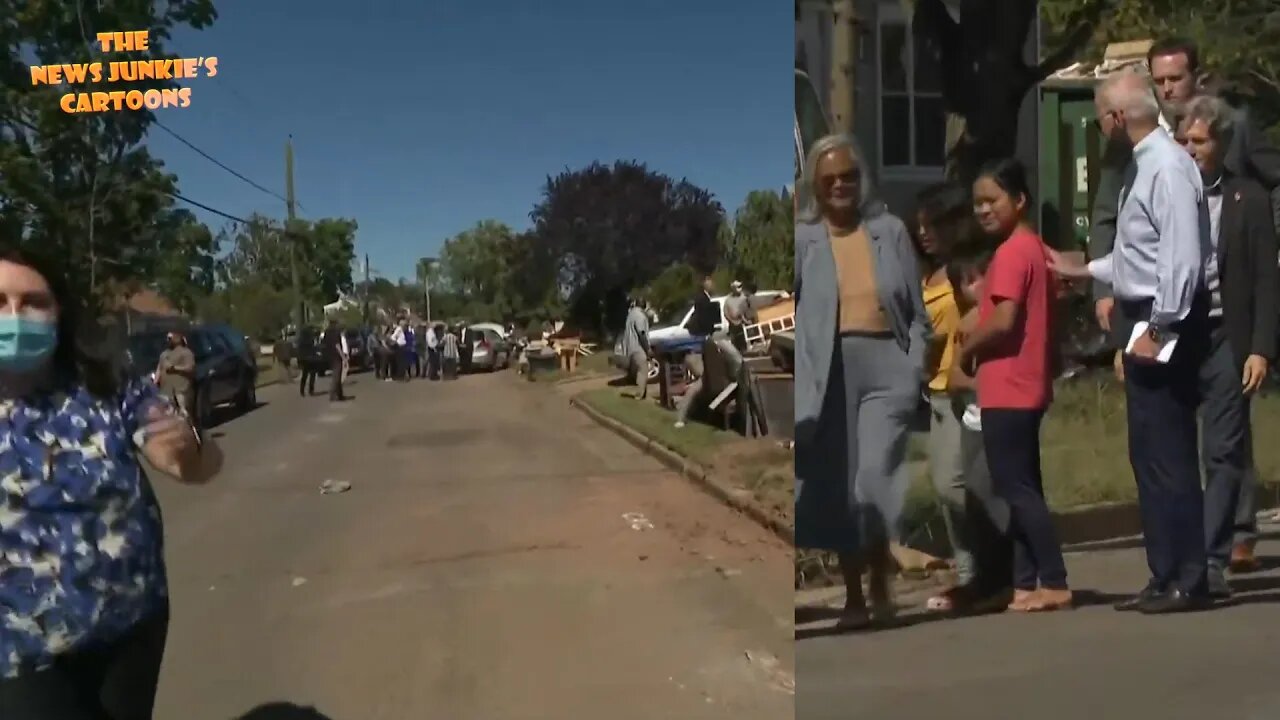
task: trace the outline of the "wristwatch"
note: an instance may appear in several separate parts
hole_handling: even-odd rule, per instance
[[[1163,345],[1165,338],[1165,334],[1162,329],[1154,325],[1149,325],[1147,332],[1149,338],[1158,345]]]

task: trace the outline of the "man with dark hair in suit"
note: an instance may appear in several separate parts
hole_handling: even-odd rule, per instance
[[[1230,565],[1241,566],[1240,543],[1256,534],[1250,399],[1259,389],[1276,354],[1277,308],[1280,290],[1276,235],[1268,195],[1258,181],[1232,173],[1222,162],[1233,131],[1234,113],[1225,101],[1213,96],[1198,96],[1186,104],[1175,137],[1195,159],[1203,177],[1209,214],[1210,244],[1204,276],[1210,299],[1211,348],[1200,371],[1202,460],[1205,468],[1205,524],[1208,560],[1209,594],[1222,599],[1231,595],[1224,573]]]
[[[1147,54],[1147,64],[1162,110],[1159,124],[1172,134],[1176,129],[1175,125],[1192,99],[1206,94],[1199,84],[1202,77],[1198,49],[1194,43],[1180,38],[1169,38],[1153,44]],[[1269,215],[1275,227],[1280,227],[1280,154],[1252,124],[1246,108],[1232,110],[1232,131],[1220,152],[1223,168],[1237,179],[1249,178],[1259,184],[1268,200]],[[1108,254],[1113,249],[1119,199],[1123,183],[1123,169],[1130,164],[1131,150],[1110,142],[1105,150],[1094,202],[1089,234],[1089,255],[1095,258]],[[1239,524],[1230,566],[1237,571],[1250,571],[1258,568],[1253,549],[1256,539],[1256,527],[1253,489],[1256,485],[1256,474],[1250,461],[1236,514]],[[1114,303],[1110,286],[1097,280],[1093,284],[1096,318],[1102,328],[1111,334]],[[1128,339],[1114,337],[1113,344],[1122,348]],[[1273,257],[1265,262],[1276,267],[1280,258]],[[1274,307],[1268,313],[1277,313]]]
[[[315,381],[323,362],[318,351],[317,338],[314,330],[309,326],[304,326],[298,330],[297,339],[297,350],[296,354],[301,372],[300,376],[299,391],[300,396],[311,396],[315,394]]]
[[[694,299],[692,316],[686,328],[693,337],[707,337],[714,333],[721,320],[721,311],[713,299],[712,294],[715,287],[713,277],[708,274],[703,277],[700,290]]]

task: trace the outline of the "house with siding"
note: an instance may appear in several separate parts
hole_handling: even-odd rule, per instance
[[[906,213],[919,189],[944,178],[947,130],[938,60],[913,38],[910,15],[902,0],[857,0],[856,10],[859,23],[855,59],[855,133],[871,165],[869,169],[883,199],[896,214]],[[834,17],[827,3],[801,2],[796,25],[796,65],[810,77],[824,106],[830,108]],[[1037,177],[1037,142],[1038,124],[1036,94],[1032,91],[1024,101],[1019,120],[1018,156],[1027,164],[1031,178]],[[1028,43],[1028,60],[1036,58],[1037,38],[1033,36]],[[958,13],[958,2],[947,2],[953,14]]]

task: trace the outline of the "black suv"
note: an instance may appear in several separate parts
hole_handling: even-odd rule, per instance
[[[196,359],[196,411],[198,425],[207,428],[214,408],[225,403],[234,403],[243,413],[256,407],[257,362],[243,335],[229,326],[217,324],[193,326],[184,333]],[[155,371],[161,353],[166,347],[166,332],[148,332],[130,336],[128,343],[128,363],[133,373],[150,376]]]

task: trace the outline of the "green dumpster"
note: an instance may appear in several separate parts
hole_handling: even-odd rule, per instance
[[[1038,88],[1040,105],[1039,160],[1039,224],[1043,238],[1052,247],[1064,250],[1085,250],[1087,245],[1091,214],[1105,142],[1097,126],[1094,102],[1094,88],[1097,81],[1091,78],[1049,79]]]

